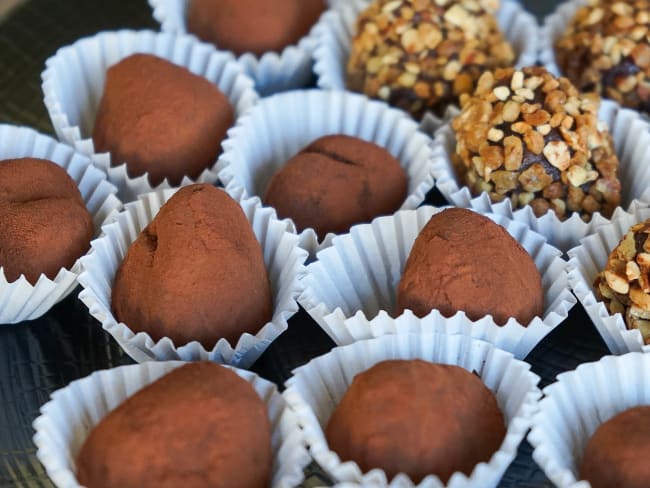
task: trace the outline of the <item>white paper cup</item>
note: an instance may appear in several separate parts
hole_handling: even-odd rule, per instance
[[[347,2],[341,2],[332,9],[324,14],[315,29],[315,33],[317,40],[317,46],[314,51],[314,71],[318,77],[317,83],[320,88],[342,90],[346,89],[345,76],[346,65],[349,57],[352,39],[355,34],[357,16],[370,4],[369,0],[351,0]],[[516,57],[515,67],[522,67],[534,65],[537,59],[538,44],[538,25],[534,16],[524,10],[520,3],[514,0],[501,0],[501,5],[496,14],[497,22],[505,37],[512,44]]]
[[[554,47],[556,41],[565,34],[566,30],[580,7],[590,4],[590,0],[565,0],[559,4],[555,10],[544,19],[542,27],[540,28],[539,57],[541,62],[550,72],[556,76],[560,76],[561,72],[556,62]]]
[[[515,359],[508,353],[500,350],[485,342],[458,335],[430,334],[405,334],[397,336],[387,336],[333,349],[330,353],[315,359],[294,371],[294,376],[286,382],[287,388],[283,394],[290,408],[295,411],[305,440],[314,459],[334,481],[351,484],[345,486],[412,487],[414,483],[402,473],[390,481],[383,470],[376,468],[364,474],[356,462],[342,462],[336,453],[329,449],[323,433],[330,417],[357,373],[364,371],[380,361],[392,359],[421,359],[435,363],[457,365],[477,373],[488,388],[494,393],[507,425],[507,433],[498,451],[493,454],[489,461],[477,464],[469,477],[459,472],[454,473],[446,486],[456,488],[473,486],[487,487],[496,486],[504,472],[515,456],[519,445],[530,425],[530,421],[537,408],[536,403],[541,394],[537,386],[540,377],[530,372],[530,365]],[[444,486],[436,475],[428,475],[417,487],[439,487]]]
[[[561,252],[546,243],[545,238],[522,224],[498,215],[488,214],[489,218],[506,229],[530,254],[541,274],[544,293],[544,312],[542,317],[536,317],[528,324],[521,324],[513,317],[503,326],[497,325],[491,315],[472,322],[462,311],[445,320],[435,311],[419,320],[409,312],[393,320],[391,316],[396,304],[396,290],[415,239],[431,217],[444,209],[424,206],[416,210],[401,211],[389,217],[376,218],[372,223],[352,227],[350,234],[334,238],[332,246],[319,252],[316,261],[308,265],[304,281],[304,290],[299,300],[303,307],[338,345],[348,344],[354,341],[396,332],[443,331],[468,334],[477,339],[493,342],[522,359],[547,334],[565,319],[576,301],[570,291],[565,268],[566,264],[560,257]]]
[[[152,362],[99,371],[71,383],[67,386],[52,393],[50,401],[40,408],[41,415],[34,421],[33,426],[36,432],[33,439],[38,449],[37,456],[45,468],[52,482],[59,488],[76,488],[80,486],[76,478],[76,459],[81,448],[90,431],[111,411],[139,390],[186,363],[178,361]],[[272,487],[287,488],[295,486],[303,481],[303,469],[311,460],[305,446],[300,439],[297,419],[277,390],[275,385],[251,372],[232,368],[235,373],[250,383],[265,403],[272,428],[273,468]]]
[[[513,211],[509,200],[493,204],[486,192],[474,197],[456,174],[450,156],[455,152],[456,142],[455,134],[450,124],[446,124],[435,133],[435,145],[436,164],[433,169],[437,188],[450,203],[456,206],[475,209],[483,213],[490,212],[500,214],[524,223],[547,238],[550,243],[564,252],[578,244],[581,238],[593,232],[597,227],[611,221],[596,212],[589,222],[585,222],[576,214],[563,221],[559,220],[552,210],[537,218],[530,207],[524,207]],[[627,209],[635,198],[650,202],[650,165],[644,163],[650,159],[650,127],[637,112],[622,108],[613,101],[603,100],[599,109],[598,118],[606,123],[613,138],[615,149],[620,161],[619,174],[622,189],[621,196],[621,209]]]
[[[273,301],[273,313],[271,321],[265,324],[255,335],[244,333],[235,346],[222,337],[211,350],[205,349],[197,340],[184,344],[176,344],[167,336],[155,342],[147,332],[134,333],[127,324],[117,321],[111,310],[111,292],[115,275],[131,244],[155,216],[161,207],[177,190],[168,189],[139,196],[139,201],[127,204],[124,211],[103,228],[105,235],[91,243],[94,252],[82,260],[83,271],[78,280],[84,288],[78,297],[89,308],[91,315],[101,322],[102,326],[134,360],[141,362],[155,360],[181,360],[186,361],[209,360],[245,368],[253,364],[274,339],[288,328],[287,320],[298,310],[297,297],[301,291],[300,277],[305,271],[306,252],[298,247],[298,237],[288,232],[286,223],[277,220],[273,209],[261,207],[258,199],[247,199],[239,202],[261,246],[270,282]]]
[[[618,357],[606,356],[599,361],[580,365],[576,370],[558,375],[557,381],[543,389],[544,397],[539,403],[539,411],[534,415],[532,429],[527,439],[534,448],[532,457],[552,482],[558,487],[589,488],[591,484],[586,481],[579,481],[579,468],[586,444],[598,426],[624,410],[641,405],[650,405],[650,384],[645,373],[650,367],[650,355],[639,353],[631,353]]]
[[[237,118],[259,100],[252,81],[228,53],[216,51],[212,45],[199,42],[192,36],[177,35],[147,31],[123,31],[103,32],[90,37],[81,39],[70,45],[59,49],[56,54],[46,61],[46,70],[42,73],[44,100],[53,126],[60,140],[74,147],[80,152],[90,156],[94,164],[108,174],[108,179],[118,187],[118,194],[124,202],[133,201],[139,194],[171,187],[167,179],[154,188],[150,183],[147,174],[134,178],[129,177],[124,161],[118,161],[116,166],[112,166],[110,153],[96,153],[91,137],[98,107],[104,88],[107,69],[121,60],[135,53],[149,53],[181,66],[213,83],[227,96]],[[203,171],[195,181],[186,176],[180,186],[196,182],[215,183],[216,175],[212,167]]]
[[[332,134],[345,134],[369,141],[383,147],[399,160],[408,177],[407,197],[402,204],[401,209],[414,209],[424,201],[426,194],[433,186],[433,155],[430,138],[418,131],[418,125],[401,111],[390,107],[382,102],[371,100],[362,95],[335,91],[310,90],[289,92],[264,99],[243,117],[238,122],[223,145],[224,151],[217,165],[219,179],[231,195],[263,196],[272,177],[291,158],[310,143],[321,136]],[[330,233],[320,243],[313,227],[300,232],[302,245],[313,255],[319,248],[329,245],[334,234]]]
[[[321,21],[317,21],[306,36],[302,37],[296,44],[285,47],[281,53],[267,52],[261,56],[257,56],[251,53],[246,53],[237,57],[237,61],[254,81],[256,89],[261,95],[266,96],[277,92],[304,87],[310,84],[312,76],[312,54],[317,41],[314,28]],[[188,0],[148,0],[153,10],[153,18],[160,23],[162,32],[181,33],[188,33],[186,22],[186,12],[189,4]],[[327,5],[335,4],[337,0],[326,0]]]
[[[650,217],[650,209],[647,205],[634,202],[628,212],[620,212],[609,224],[598,227],[593,234],[581,239],[580,244],[569,251],[568,276],[571,287],[611,352],[615,354],[621,354],[632,351],[650,352],[650,345],[645,345],[640,332],[636,329],[628,330],[626,326],[622,315],[618,313],[611,315],[603,302],[599,301],[596,297],[594,286],[594,281],[599,273],[604,270],[609,255],[632,225],[642,222]]]
[[[0,160],[28,157],[47,159],[64,168],[77,185],[87,208],[93,218],[95,236],[99,235],[102,223],[113,214],[119,212],[122,206],[115,194],[117,189],[107,181],[104,174],[92,166],[91,161],[67,146],[59,143],[52,138],[41,134],[29,128],[0,124]],[[68,295],[77,286],[77,277],[82,269],[78,259],[70,269],[62,268],[52,280],[42,273],[34,286],[22,274],[16,281],[8,282],[0,262],[0,324],[9,324],[37,318],[47,312],[50,308]]]

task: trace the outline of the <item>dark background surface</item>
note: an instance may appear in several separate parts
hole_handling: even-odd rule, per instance
[[[31,487],[52,486],[36,457],[31,424],[38,414],[39,407],[47,401],[51,392],[95,370],[132,363],[115,342],[88,313],[77,297],[78,289],[41,319],[14,325],[0,326],[0,487]],[[60,47],[98,31],[122,28],[157,28],[145,0],[28,0],[14,9],[5,19],[0,18],[0,122],[31,126],[44,133],[53,133],[42,99],[40,75],[46,59]],[[575,368],[579,363],[598,359],[609,352],[579,304],[572,311],[569,317],[538,345],[527,358],[534,372],[542,377],[541,388],[553,380],[559,372]],[[333,343],[302,310],[289,321],[289,329],[275,341],[252,368],[262,376],[281,384],[295,367],[332,348]],[[517,458],[505,474],[500,487],[539,487],[551,485],[531,459],[529,445],[524,441]],[[552,10],[557,2],[528,0],[522,3],[540,18]],[[319,484],[321,480],[316,467],[308,468],[307,484]],[[439,205],[444,203],[438,195],[430,195],[430,202]],[[0,13],[10,0],[0,0]]]

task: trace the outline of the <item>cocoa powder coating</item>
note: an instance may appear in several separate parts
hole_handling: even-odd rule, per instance
[[[111,152],[111,165],[116,166],[126,163],[129,177],[136,177],[147,173],[150,184],[157,187],[166,178],[171,185],[180,185],[184,176],[195,179],[207,168],[215,163],[221,149],[221,142],[234,121],[234,112],[226,96],[214,85],[204,78],[161,58],[147,54],[134,54],[108,68],[103,95],[97,112],[92,136],[96,152]]]
[[[543,315],[544,294],[541,277],[532,258],[505,229],[487,218],[467,209],[451,208],[434,215],[418,235],[408,258],[397,292],[397,313],[401,314],[406,309],[410,309],[421,318],[437,308],[447,318],[463,310],[471,320],[477,320],[491,313],[497,324],[504,325],[510,317],[515,317],[520,324],[527,325],[534,317]]]
[[[291,217],[299,230],[313,227],[321,240],[328,232],[345,233],[353,224],[367,222],[378,216],[397,211],[407,196],[407,176],[399,161],[385,149],[373,143],[345,135],[332,135],[320,138],[314,141],[287,162],[271,179],[264,197],[265,204],[273,206],[281,218]]]
[[[444,484],[456,470],[469,475],[477,463],[488,460],[499,449],[506,432],[504,419],[493,394],[478,377],[458,366],[434,364],[419,360],[393,360],[381,362],[356,376],[329,420],[326,430],[326,437],[330,448],[338,454],[342,461],[354,460],[365,473],[375,467],[385,471],[389,480],[399,473],[406,473],[416,484],[429,474],[437,474]]]
[[[90,488],[139,488],[152,485],[159,488],[202,487],[228,488],[235,486],[266,487],[270,484],[272,459],[271,440],[271,429],[265,405],[249,383],[230,370],[215,363],[202,362],[189,364],[174,370],[136,393],[108,414],[91,430],[80,451],[77,460],[77,475],[79,483]]]
[[[168,336],[177,346],[196,340],[210,350],[220,338],[226,338],[233,347],[244,332],[255,334],[272,316],[272,296],[261,247],[241,207],[223,191],[206,184],[196,184],[181,188],[162,208],[157,215],[132,244],[116,274],[112,292],[112,309],[117,319],[135,332],[146,331],[155,341]]]
[[[52,280],[62,268],[71,268],[77,259],[88,250],[94,231],[92,218],[75,183],[62,167],[50,161],[36,158],[20,158],[0,162],[0,263],[9,282],[17,280],[22,273],[31,284],[35,284],[42,273]]]

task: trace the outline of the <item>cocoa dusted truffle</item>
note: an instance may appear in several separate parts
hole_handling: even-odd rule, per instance
[[[135,332],[146,331],[155,341],[169,336],[175,344],[183,344],[196,340],[210,350],[220,338],[226,338],[233,347],[244,332],[254,334],[272,317],[272,296],[261,248],[241,207],[223,191],[206,184],[196,184],[182,188],[169,199],[156,216],[132,244],[117,272],[112,291],[112,309],[115,317]]]
[[[174,370],[136,393],[101,420],[91,431],[80,450],[77,460],[77,476],[79,483],[89,488],[139,488],[148,486],[161,488],[184,487],[268,487],[271,479],[272,452],[271,447],[271,429],[265,405],[251,385],[229,369],[214,363],[201,362],[188,364]]]
[[[645,461],[650,453],[650,406],[639,406],[624,411],[602,424],[588,441],[580,468],[580,478],[590,482],[592,488],[607,488],[614,487],[637,488],[647,487],[650,476],[650,465]]]
[[[428,110],[441,114],[448,105],[457,104],[459,95],[472,91],[480,75],[486,70],[513,65],[514,51],[500,31],[493,13],[498,9],[499,0],[461,0],[457,1],[405,0],[388,1],[376,0],[358,18],[347,68],[347,85],[350,89],[385,101],[410,113],[418,120]]]
[[[275,0],[271,3],[267,0],[190,0],[187,13],[187,30],[206,42],[214,43],[218,48],[232,51],[237,55],[249,52],[259,56],[267,52],[281,52],[285,47],[295,44],[307,34],[325,9],[325,0]]]
[[[522,70],[502,69],[483,74],[473,95],[461,98],[462,113],[451,122],[456,135],[456,152],[452,157],[459,175],[475,196],[485,191],[493,202],[509,199],[514,209],[530,205],[538,218],[551,209],[562,221],[577,212],[587,222],[596,211],[609,218],[620,202],[620,183],[617,176],[619,164],[607,126],[597,119],[599,100],[595,97],[583,97],[568,79],[554,77],[542,67],[530,67]]]
[[[50,161],[36,158],[22,158],[0,161],[0,247],[0,266],[9,282],[17,280],[22,273],[31,284],[37,283],[41,273],[54,280],[61,268],[71,268],[77,259],[88,250],[94,231],[92,218],[75,183],[62,167]]]
[[[116,166],[126,163],[129,177],[136,177],[147,173],[150,184],[156,186],[166,179],[173,185],[180,185],[184,176],[195,179],[207,168],[214,164],[221,150],[221,142],[234,120],[234,112],[226,96],[214,85],[207,80],[187,70],[168,61],[149,54],[135,54],[122,60],[108,69],[103,95],[97,111],[92,137],[97,152],[111,152],[111,165]]]
[[[610,254],[604,270],[597,275],[594,285],[598,298],[603,301],[611,314],[622,313],[628,329],[638,329],[641,333],[645,344],[650,344],[650,238],[650,219],[632,226]]]
[[[526,325],[536,316],[542,316],[544,303],[544,293],[540,274],[532,258],[506,230],[486,217],[467,209],[450,208],[432,216],[415,241],[407,261],[397,292],[397,314],[409,309],[422,318],[435,308],[448,317],[463,310],[471,320],[477,320],[490,313],[497,324],[503,325],[513,316],[521,325]]]
[[[399,209],[407,195],[407,177],[398,160],[385,149],[371,142],[344,135],[332,135],[319,138],[311,143],[292,158],[273,176],[265,193],[264,203],[275,208],[281,218],[292,217],[299,230],[311,227],[315,229],[321,240],[328,232],[345,233],[353,224],[367,222],[380,215],[389,214]]]
[[[650,0],[618,1],[604,1],[596,0],[578,9],[563,35],[556,40],[555,47],[556,61],[561,71],[565,75],[583,92],[594,91],[625,106],[650,113],[650,43],[648,33],[648,24],[650,24]]]
[[[399,473],[406,473],[416,484],[429,474],[436,474],[445,484],[454,472],[459,471],[469,475],[477,463],[487,461],[499,448],[505,436],[506,430],[503,415],[498,406],[494,394],[474,375],[458,366],[435,364],[419,360],[392,360],[379,363],[356,376],[329,420],[326,430],[326,437],[330,448],[338,454],[342,461],[354,460],[364,472],[377,468],[384,470],[389,480]]]

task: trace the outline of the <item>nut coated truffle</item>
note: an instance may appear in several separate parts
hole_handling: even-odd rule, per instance
[[[607,488],[614,487],[637,488],[647,487],[650,476],[650,465],[645,461],[650,453],[650,406],[639,406],[624,411],[602,424],[588,441],[580,468],[580,478],[590,482],[592,488]]]
[[[9,282],[17,280],[22,273],[31,284],[37,283],[41,273],[54,280],[61,268],[71,268],[77,259],[88,250],[94,231],[92,218],[75,183],[62,167],[48,160],[33,158],[23,158],[0,161],[0,247],[0,266]]]
[[[96,116],[92,137],[97,152],[110,152],[112,166],[118,166],[125,163],[129,177],[137,177],[146,173],[151,186],[157,186],[167,178],[170,185],[180,185],[184,176],[195,179],[207,168],[215,163],[221,148],[221,142],[234,120],[234,112],[226,96],[207,80],[173,63],[149,54],[135,54],[122,60],[108,69],[104,91]]]
[[[390,214],[398,209],[407,197],[407,177],[398,160],[385,149],[373,143],[346,135],[331,135],[315,140],[293,157],[272,177],[264,197],[265,204],[273,206],[281,218],[292,218],[299,230],[313,227],[321,240],[328,233],[344,233],[354,224],[367,222],[380,215]]]
[[[542,67],[534,67],[521,70],[504,69],[483,73],[473,95],[461,98],[462,112],[451,122],[456,135],[456,153],[452,156],[460,178],[475,196],[485,191],[493,202],[509,199],[514,209],[530,205],[538,218],[551,209],[561,221],[576,212],[587,222],[596,211],[609,218],[620,201],[620,183],[617,176],[619,162],[613,147],[612,139],[605,125],[597,120],[598,102],[592,97],[583,98],[567,78],[555,78]]]
[[[583,92],[594,91],[625,106],[650,113],[650,35],[648,29],[650,22],[650,0],[618,1],[596,1],[592,0],[589,5],[579,8],[564,34],[555,42],[555,51],[556,61],[561,71]]]
[[[206,42],[214,43],[218,48],[232,51],[237,55],[249,52],[259,56],[267,52],[281,52],[285,47],[295,44],[308,33],[325,8],[325,0],[275,0],[271,3],[267,0],[189,0],[187,16],[187,30]]]
[[[513,50],[500,31],[493,13],[498,8],[499,0],[461,0],[457,1],[405,0],[388,1],[376,0],[358,17],[347,68],[347,87],[385,101],[410,113],[418,120],[427,110],[441,114],[448,105],[457,104],[459,95],[471,92],[482,72],[499,67],[512,66],[514,59]]]
[[[156,216],[132,244],[117,272],[112,291],[112,309],[115,317],[135,332],[146,331],[155,341],[168,336],[177,346],[197,340],[207,349],[211,349],[220,338],[226,338],[233,347],[244,332],[254,334],[272,317],[272,296],[261,248],[241,207],[223,191],[206,184],[196,184],[182,188],[169,199]]]
[[[80,450],[77,462],[77,477],[80,483],[89,488],[133,488],[152,487],[165,488],[188,487],[268,487],[270,482],[272,457],[271,442],[271,429],[265,405],[251,385],[232,371],[214,363],[191,363],[176,369],[136,393],[101,420],[90,433]]]
[[[377,468],[384,469],[389,480],[399,473],[406,473],[416,484],[429,474],[435,474],[445,483],[456,470],[469,475],[476,464],[488,460],[499,449],[506,432],[503,416],[492,393],[478,377],[457,366],[434,364],[420,360],[392,360],[382,362],[357,375],[329,420],[326,430],[326,437],[330,448],[338,454],[342,461],[354,460],[364,472]]]
[[[650,238],[650,219],[631,227],[616,247],[610,254],[605,268],[596,278],[594,285],[599,299],[603,301],[611,314],[622,313],[628,329],[638,329],[641,333],[645,343],[650,345]]]
[[[451,208],[434,215],[420,232],[409,255],[397,292],[397,313],[401,314],[407,308],[421,318],[437,308],[447,318],[463,310],[471,320],[477,320],[490,313],[497,324],[503,325],[513,316],[521,325],[526,325],[536,316],[542,316],[544,299],[541,277],[532,258],[505,229],[487,218],[467,209]]]

